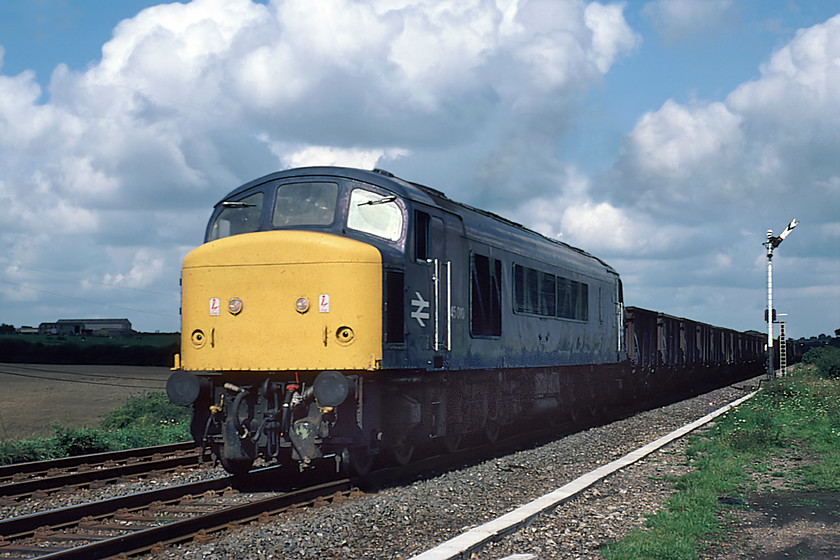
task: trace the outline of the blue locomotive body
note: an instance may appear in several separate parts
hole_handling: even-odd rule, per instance
[[[309,464],[314,459],[333,455],[354,471],[365,472],[372,458],[389,450],[401,463],[409,460],[415,448],[436,441],[454,451],[466,435],[482,434],[495,441],[501,430],[566,420],[587,421],[600,411],[627,410],[639,397],[666,399],[761,372],[761,338],[633,308],[625,311],[619,274],[598,258],[498,216],[448,199],[441,191],[408,182],[382,171],[316,167],[283,171],[254,180],[228,194],[215,208],[199,255],[184,260],[183,371],[174,373],[168,390],[175,403],[193,404],[195,438],[213,447],[230,471],[243,471],[258,457]],[[257,356],[237,356],[236,348],[245,348],[245,336],[297,328],[302,333],[322,333],[308,312],[310,296],[327,303],[323,321],[323,348],[320,334],[305,340],[286,331],[272,340],[293,341],[289,347],[251,350]],[[248,322],[249,299],[264,308],[275,304],[265,293],[306,294],[291,305],[259,314],[259,323]],[[221,295],[242,285],[248,297],[229,297],[229,317],[218,310]],[[331,309],[346,312],[341,327],[327,321]],[[210,317],[193,310],[210,302]],[[354,279],[364,260],[365,281]],[[233,243],[226,240],[238,236],[249,242]]]

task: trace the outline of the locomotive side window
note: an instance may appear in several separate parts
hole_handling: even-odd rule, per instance
[[[557,316],[562,318],[586,321],[588,320],[588,285],[583,283],[561,277],[557,277],[558,298],[558,311]]]
[[[513,272],[513,303],[515,312],[583,321],[588,321],[588,285],[586,284],[519,265],[514,265]]]
[[[304,226],[315,225],[330,225],[334,219],[338,189],[338,184],[329,182],[312,182],[310,183],[294,183],[281,185],[277,187],[272,223],[274,227]]]
[[[384,195],[363,189],[354,189],[351,194],[347,218],[347,227],[359,231],[377,236],[388,240],[395,241],[399,240],[402,235],[403,225],[403,216],[401,208],[396,202],[396,196],[390,195]]]
[[[471,261],[471,332],[473,336],[501,336],[501,288],[502,268],[500,260],[473,253]]]
[[[208,242],[233,235],[256,232],[259,228],[263,205],[263,192],[258,192],[238,201],[226,201],[222,203],[223,208],[212,224],[208,237]]]
[[[556,316],[556,279],[554,275],[519,265],[514,265],[514,310],[519,313],[528,313],[552,317]]]

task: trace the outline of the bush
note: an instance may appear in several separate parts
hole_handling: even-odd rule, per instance
[[[109,413],[100,424],[101,429],[108,431],[110,438],[120,448],[142,447],[189,440],[190,408],[174,405],[162,391],[128,398],[125,404]]]
[[[59,425],[54,425],[55,434],[54,436],[56,448],[62,451],[62,455],[71,456],[102,452],[110,450],[111,446],[107,436],[100,431],[95,429],[86,427],[76,428],[70,428]]]
[[[179,336],[175,333],[170,334],[144,334],[133,337],[114,338],[69,336],[0,334],[0,362],[25,363],[75,364],[119,364],[130,365],[171,366],[174,354],[179,352]]]
[[[113,445],[118,449],[125,449],[158,445],[187,441],[191,439],[188,432],[188,427],[180,424],[168,424],[162,423],[160,424],[117,430],[108,434]]]
[[[189,425],[190,419],[190,408],[173,404],[164,393],[160,392],[142,394],[142,396],[130,396],[123,405],[109,413],[99,426],[106,430],[145,427],[162,424],[182,424]]]
[[[0,441],[0,465],[38,461],[52,458],[58,456],[55,445],[54,438],[41,437],[27,440],[20,440]]]
[[[813,364],[817,369],[818,374],[822,377],[829,379],[840,378],[840,348],[829,346],[818,348],[812,348],[804,354],[802,360],[804,363]]]
[[[9,464],[124,449],[180,442],[189,440],[190,408],[173,405],[163,393],[158,392],[128,398],[124,405],[110,412],[97,428],[84,427],[72,428],[53,423],[54,436],[27,440],[0,441],[0,464]]]

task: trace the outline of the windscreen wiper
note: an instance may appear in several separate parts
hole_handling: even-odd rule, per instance
[[[387,196],[377,200],[372,200],[360,203],[356,206],[371,205],[379,205],[388,203],[396,201],[397,196]]]

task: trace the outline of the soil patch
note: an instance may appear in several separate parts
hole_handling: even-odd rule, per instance
[[[793,558],[810,559],[840,559],[840,493],[833,493],[804,491],[797,487],[795,472],[803,467],[817,465],[820,459],[801,442],[792,442],[789,447],[781,449],[748,469],[754,490],[746,495],[742,505],[729,508],[722,515],[727,532],[722,541],[711,546],[700,557],[711,560],[742,560],[746,558],[758,560],[777,560]]]
[[[166,381],[171,371],[164,367],[9,364],[1,363],[0,368],[0,436],[3,440],[20,439],[53,434],[51,424],[57,422],[69,427],[91,426],[95,428],[108,412],[124,403],[129,396],[165,390]]]
[[[729,511],[731,533],[726,544],[714,548],[704,557],[724,560],[749,558],[757,560],[780,560],[792,558],[813,559],[840,559],[840,494],[834,493],[793,491],[759,493],[748,496],[745,508]]]

